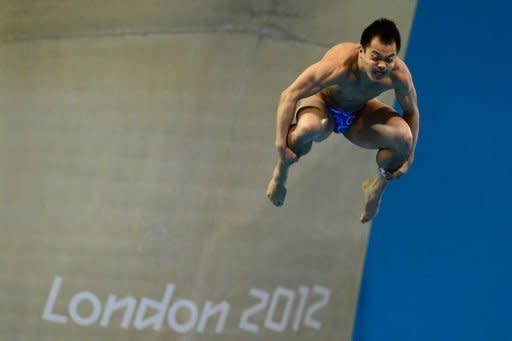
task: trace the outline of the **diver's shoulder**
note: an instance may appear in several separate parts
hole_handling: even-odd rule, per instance
[[[327,51],[323,57],[322,61],[335,65],[342,69],[347,69],[351,67],[357,58],[360,45],[355,43],[347,42],[343,42],[345,43],[340,43],[334,46]]]
[[[407,65],[404,60],[399,57],[396,57],[395,64],[393,69],[392,74],[393,75],[400,78],[403,77],[410,77],[410,71]]]
[[[412,83],[412,76],[410,71],[407,65],[401,58],[397,57],[395,63],[395,65],[392,72],[391,73],[391,78],[396,87],[396,85],[406,86]]]

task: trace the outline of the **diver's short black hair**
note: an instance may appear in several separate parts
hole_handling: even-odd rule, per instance
[[[373,38],[378,37],[385,44],[390,44],[394,42],[396,44],[397,52],[401,51],[400,50],[401,44],[401,40],[399,31],[395,23],[391,20],[385,18],[381,18],[376,20],[365,29],[362,34],[360,44],[365,50],[369,45]]]

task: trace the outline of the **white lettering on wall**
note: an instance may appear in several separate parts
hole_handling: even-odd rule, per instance
[[[98,320],[102,310],[102,306],[100,301],[97,296],[90,292],[84,291],[74,295],[69,304],[69,312],[71,317],[76,324],[83,326],[90,326],[94,324]],[[88,301],[92,306],[92,311],[90,315],[86,317],[80,316],[78,312],[78,305],[84,301]]]
[[[53,312],[53,309],[60,289],[62,282],[62,277],[56,276],[53,282],[45,307],[43,314],[42,319],[52,322],[64,324],[67,323],[68,319],[65,315],[59,315]]]
[[[146,328],[152,325],[154,330],[159,331],[161,328],[165,315],[168,306],[174,291],[175,287],[174,285],[167,285],[166,290],[163,296],[161,301],[158,302],[145,297],[142,298],[138,309],[136,315],[134,323],[135,328],[139,330]],[[147,318],[145,318],[146,313],[149,308],[156,310],[156,314]]]
[[[116,295],[109,295],[107,302],[105,306],[102,319],[100,323],[105,328],[109,326],[111,316],[113,312],[122,309],[126,309],[121,323],[121,327],[126,329],[129,328],[131,320],[133,316],[136,306],[137,302],[135,298],[131,297],[127,297],[120,300],[116,300]]]
[[[230,309],[230,306],[228,302],[224,301],[214,307],[214,303],[210,301],[207,301],[203,310],[197,329],[198,333],[203,333],[206,327],[209,318],[218,313],[222,314],[217,321],[216,330],[215,328],[216,333],[221,333],[224,328],[227,316]]]
[[[67,305],[67,311],[56,312],[56,307],[63,307],[66,299],[59,296],[64,280],[59,276],[55,276],[42,315],[42,319],[53,323],[66,324],[70,321],[82,327],[88,327],[98,324],[104,328],[109,328],[114,313],[122,314],[121,327],[125,329],[132,327],[138,330],[151,328],[155,331],[161,331],[165,321],[170,329],[181,334],[193,332],[201,334],[206,332],[208,324],[212,329],[215,325],[215,333],[219,334],[224,331],[231,307],[228,301],[217,303],[209,300],[202,306],[191,300],[185,299],[172,300],[176,289],[175,284],[170,283],[166,285],[165,290],[160,300],[144,297],[138,299],[132,296],[120,298],[110,293],[105,302],[101,301],[100,296],[90,291],[80,291],[73,295]],[[242,311],[238,325],[240,329],[256,334],[263,328],[278,333],[289,331],[297,332],[301,328],[320,329],[322,325],[317,314],[328,305],[331,293],[330,289],[319,285],[311,287],[301,286],[296,290],[283,287],[278,287],[270,292],[264,290],[253,288],[249,290],[249,295],[257,300],[251,306]]]

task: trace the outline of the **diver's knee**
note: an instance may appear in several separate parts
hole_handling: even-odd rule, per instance
[[[402,154],[407,155],[410,153],[413,143],[413,136],[410,127],[405,123],[394,129],[393,137],[392,137],[394,149]]]
[[[317,119],[310,119],[300,120],[298,123],[297,128],[301,135],[311,136],[315,136],[319,134],[323,131],[325,124],[324,126],[323,120]]]
[[[333,123],[326,118],[325,118],[320,121],[321,126],[321,131],[315,136],[314,141],[316,142],[320,142],[324,140],[332,133],[333,129]]]

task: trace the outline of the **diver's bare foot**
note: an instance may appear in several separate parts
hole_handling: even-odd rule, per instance
[[[282,206],[284,202],[287,190],[283,182],[278,181],[273,177],[270,181],[267,188],[267,192],[266,194],[267,196],[275,206]]]
[[[360,218],[361,223],[365,223],[373,219],[377,214],[379,209],[382,196],[385,187],[387,182],[383,177],[377,176],[378,177],[368,179],[363,182],[362,187],[365,199],[365,206]]]
[[[287,177],[288,169],[289,165],[279,160],[278,161],[275,168],[273,172],[273,176],[268,185],[266,194],[267,196],[275,206],[283,206],[287,191],[285,185]]]

